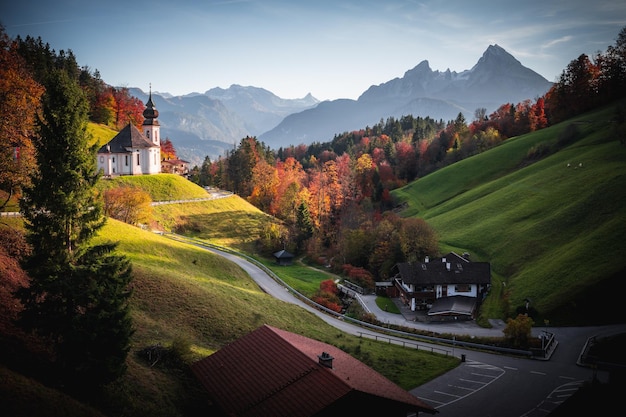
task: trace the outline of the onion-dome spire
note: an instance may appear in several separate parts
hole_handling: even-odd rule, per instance
[[[159,112],[154,106],[152,99],[151,92],[151,83],[150,85],[149,98],[146,104],[146,108],[143,112],[143,116],[145,120],[143,125],[150,124],[158,124],[158,121],[154,120],[154,119],[158,118]]]

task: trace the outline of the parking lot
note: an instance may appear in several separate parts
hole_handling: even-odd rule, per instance
[[[465,362],[455,369],[453,378],[438,378],[411,391],[412,394],[425,401],[434,407],[438,408],[462,399],[484,388],[495,381],[503,375],[505,371],[498,367],[470,360]]]

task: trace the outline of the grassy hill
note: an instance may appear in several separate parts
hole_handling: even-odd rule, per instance
[[[149,175],[121,176],[110,179],[101,178],[99,185],[102,189],[120,186],[134,186],[142,189],[150,195],[153,201],[170,201],[191,199],[204,198],[210,197],[206,190],[194,183],[180,176],[181,175],[161,173],[156,175]]]
[[[474,259],[491,262],[494,276],[493,287],[483,311],[483,316],[496,317],[502,314],[511,314],[529,298],[537,321],[549,320],[553,324],[578,324],[603,323],[623,320],[613,303],[618,302],[618,292],[614,291],[626,269],[626,260],[623,255],[626,244],[626,147],[620,142],[614,122],[615,108],[611,106],[576,118],[552,127],[508,140],[498,147],[445,168],[393,192],[395,200],[404,206],[403,215],[422,217],[437,230],[443,250],[468,251]]]
[[[144,348],[158,344],[168,347],[183,346],[182,358],[185,364],[205,356],[263,324],[269,324],[336,345],[367,363],[408,389],[426,381],[443,371],[456,365],[456,360],[389,346],[381,343],[367,341],[343,334],[312,314],[293,305],[276,300],[261,290],[241,268],[218,256],[197,247],[173,241],[162,236],[110,220],[98,238],[108,240],[119,240],[119,250],[131,259],[134,271],[132,309],[135,329],[129,361],[129,374],[111,390],[116,396],[118,389],[124,389],[127,409],[114,411],[132,411],[131,415],[176,415],[192,405],[198,405],[199,397],[195,383],[178,367],[160,366],[152,367],[140,354]],[[420,375],[407,375],[402,366],[407,360],[420,364]],[[246,211],[247,203],[237,197],[231,197],[233,205],[240,201],[240,211]],[[201,203],[208,206],[221,200]]]
[[[103,125],[89,122],[87,128],[88,132],[92,135],[92,140],[100,146],[102,146],[109,142],[109,141],[119,132],[115,130]]]
[[[222,258],[198,247],[174,241],[164,236],[109,219],[95,241],[119,241],[118,251],[131,259],[133,270],[131,312],[135,329],[127,362],[129,371],[123,378],[107,387],[92,398],[77,400],[41,383],[35,372],[21,372],[29,361],[12,361],[12,343],[0,334],[0,400],[12,416],[48,415],[81,416],[85,415],[180,416],[206,415],[206,400],[186,365],[205,356],[263,324],[268,324],[333,344],[367,364],[406,389],[411,389],[456,366],[458,359],[346,335],[312,314],[294,305],[277,300],[263,292],[241,268]],[[268,217],[239,197],[233,196],[222,199],[157,207],[157,218],[214,243],[249,245],[260,222]],[[14,313],[9,291],[0,291],[0,312],[4,317]],[[156,364],[146,356],[148,351],[164,353]],[[0,266],[6,260],[0,251]]]

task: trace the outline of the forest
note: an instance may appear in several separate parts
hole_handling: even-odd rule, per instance
[[[35,331],[41,338],[34,344],[54,365],[50,374],[75,390],[88,390],[90,384],[103,384],[117,379],[126,372],[126,360],[134,330],[130,319],[131,265],[128,259],[115,253],[116,244],[108,242],[92,245],[91,240],[105,224],[105,208],[96,186],[101,175],[96,169],[94,144],[86,129],[88,121],[119,129],[128,123],[142,124],[143,103],[129,94],[127,89],[107,85],[96,71],[78,65],[72,51],[54,51],[39,38],[10,39],[0,26],[0,211],[18,200],[26,234],[11,227],[0,228],[0,249],[9,259],[23,259],[23,280],[30,283],[14,294],[24,308],[18,321],[25,332]],[[626,29],[622,29],[615,44],[593,58],[583,55],[571,62],[545,96],[518,103],[506,103],[490,114],[479,108],[470,123],[460,114],[455,120],[445,121],[407,115],[397,120],[391,118],[357,131],[338,134],[329,142],[273,150],[253,137],[242,138],[238,146],[216,161],[206,158],[201,167],[195,167],[190,178],[195,183],[229,189],[281,222],[269,222],[259,237],[259,250],[266,255],[283,248],[340,271],[360,285],[372,286],[375,280],[387,279],[395,262],[418,260],[438,252],[438,235],[423,219],[401,217],[389,192],[441,168],[499,145],[514,136],[543,128],[626,96]],[[174,141],[164,140],[163,155],[175,156]],[[549,150],[537,148],[528,157],[529,164]],[[620,109],[614,122],[623,123],[626,111]],[[10,305],[11,314],[17,314],[18,302]],[[5,314],[0,325],[9,320]]]
[[[518,103],[506,103],[490,114],[483,108],[476,109],[473,120],[468,122],[461,112],[455,120],[446,121],[409,115],[396,119],[391,117],[357,131],[338,133],[330,142],[299,145],[273,150],[253,137],[243,138],[236,148],[214,162],[206,157],[202,166],[193,168],[190,179],[198,184],[214,186],[233,191],[262,210],[283,221],[282,226],[267,230],[261,242],[261,249],[268,253],[277,248],[284,248],[341,271],[359,271],[357,281],[364,286],[389,277],[390,268],[397,262],[417,260],[437,253],[437,235],[422,219],[399,217],[389,192],[436,170],[497,146],[509,138],[544,128],[626,96],[626,29],[622,29],[615,45],[591,58],[584,54],[572,61],[545,95]],[[530,151],[527,159],[530,163],[543,157],[549,150],[539,147]],[[622,119],[626,116],[622,110],[617,117]]]
[[[372,285],[373,281],[387,278],[392,265],[400,261],[422,259],[437,252],[437,235],[422,219],[404,219],[396,214],[390,191],[446,166],[494,147],[512,137],[537,130],[623,97],[626,83],[626,30],[622,29],[616,43],[592,58],[583,54],[569,64],[549,91],[543,96],[517,103],[505,103],[489,115],[485,108],[475,109],[473,120],[467,121],[461,112],[454,120],[446,121],[406,114],[398,119],[391,117],[357,131],[338,133],[330,142],[294,145],[274,151],[254,137],[241,138],[239,145],[214,162],[207,156],[201,166],[192,168],[190,180],[204,186],[214,186],[232,191],[283,223],[269,227],[260,239],[260,250],[269,254],[277,248],[283,248],[326,265],[353,272],[366,287]],[[11,39],[1,30],[2,68],[0,110],[3,116],[0,146],[0,186],[10,197],[0,202],[3,208],[14,193],[19,193],[34,165],[34,153],[31,138],[37,110],[48,78],[53,69],[61,69],[77,82],[88,102],[88,120],[119,130],[129,122],[141,126],[144,103],[130,95],[128,89],[109,86],[102,80],[98,71],[79,66],[72,51],[54,51],[39,38]],[[162,143],[162,157],[176,158],[175,139],[166,138]],[[540,158],[544,150],[536,149],[529,159]]]

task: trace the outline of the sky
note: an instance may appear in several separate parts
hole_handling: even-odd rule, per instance
[[[432,70],[463,72],[475,65],[489,45],[499,44],[524,65],[554,82],[571,61],[584,54],[592,57],[614,43],[619,33],[626,25],[626,0],[494,0],[490,1],[476,0],[216,0],[0,0],[0,22],[10,37],[39,37],[56,51],[72,50],[79,64],[98,71],[106,84],[181,95],[197,92],[202,93],[214,87],[228,88],[232,84],[264,88],[282,98],[295,99],[310,93],[319,100],[356,99],[368,88],[401,76],[426,59]]]

